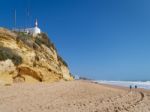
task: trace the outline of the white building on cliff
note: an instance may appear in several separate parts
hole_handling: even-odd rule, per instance
[[[32,28],[18,29],[14,29],[13,31],[22,32],[35,36],[36,36],[41,33],[41,31],[39,27],[38,26],[38,22],[36,18],[35,24],[36,25]]]

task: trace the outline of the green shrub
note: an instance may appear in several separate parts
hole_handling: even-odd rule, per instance
[[[28,46],[28,47],[33,48],[33,42],[34,44],[32,36],[23,32],[17,32],[17,40],[16,38],[17,44],[20,40],[21,41]]]
[[[42,33],[38,35],[35,39],[35,43],[36,43],[40,46],[42,44],[46,45],[49,49],[51,47],[55,50],[56,50],[55,46],[48,37],[48,35],[44,33]]]
[[[35,42],[37,44],[40,46],[42,43],[43,45],[43,43],[40,38],[36,37]]]
[[[51,45],[51,42],[47,35],[48,34],[42,33],[40,34],[36,37],[35,42],[39,45],[43,44],[47,46],[48,47],[52,46]]]
[[[8,59],[11,59],[14,64],[17,65],[21,64],[22,62],[22,58],[13,51],[12,49],[4,47],[0,47],[0,61],[4,61]]]
[[[58,55],[58,60],[63,63],[67,68],[68,66],[68,64],[62,59],[63,58]]]

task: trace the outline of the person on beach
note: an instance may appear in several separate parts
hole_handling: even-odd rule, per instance
[[[132,87],[130,84],[130,92],[132,88]]]
[[[137,85],[135,85],[135,89],[137,89]]]

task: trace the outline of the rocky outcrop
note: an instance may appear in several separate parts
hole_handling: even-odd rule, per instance
[[[11,31],[3,28],[0,28],[0,81],[5,82],[52,82],[62,80],[73,80],[73,78],[70,73],[68,67],[67,63],[59,56],[56,49],[54,45],[49,39],[46,34],[43,33],[35,37],[33,37],[24,33],[14,32]]]

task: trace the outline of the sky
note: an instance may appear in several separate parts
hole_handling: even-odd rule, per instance
[[[87,77],[92,79],[101,80],[150,80],[150,0],[0,0],[0,26],[3,27],[10,28],[8,29],[14,28],[14,10],[16,10],[16,28],[30,27],[34,26],[34,20],[37,18],[42,31],[47,33],[56,46],[58,52],[64,59],[69,65],[70,71],[73,75],[77,75]]]

